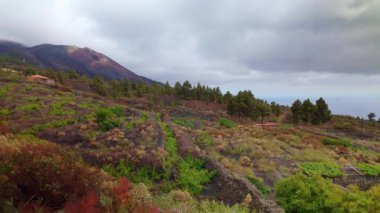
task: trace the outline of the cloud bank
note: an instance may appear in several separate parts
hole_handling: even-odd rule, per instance
[[[89,47],[106,54],[137,73],[157,80],[171,82],[187,80],[221,87],[224,91],[229,90],[250,89],[259,96],[272,97],[304,97],[308,96],[349,97],[364,97],[380,98],[380,27],[380,1],[370,0],[338,0],[330,1],[308,0],[258,1],[240,0],[205,0],[153,0],[127,1],[117,0],[108,1],[92,0],[32,0],[28,1],[14,0],[1,0],[0,5],[0,37],[31,45],[43,43],[66,44]]]

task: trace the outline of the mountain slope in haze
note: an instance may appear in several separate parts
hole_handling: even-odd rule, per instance
[[[33,65],[67,71],[68,70],[73,69],[80,73],[91,77],[99,75],[107,79],[126,79],[151,83],[155,81],[138,75],[106,56],[89,48],[79,48],[75,46],[60,45],[44,44],[31,47],[28,47],[18,43],[0,40],[0,54],[13,56]]]

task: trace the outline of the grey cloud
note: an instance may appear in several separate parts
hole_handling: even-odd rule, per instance
[[[237,0],[233,1],[223,0],[147,0],[133,1],[67,0],[55,1],[51,0],[31,1],[1,0],[0,8],[7,8],[0,12],[0,37],[19,41],[31,45],[46,42],[86,46],[104,53],[139,74],[161,81],[168,80],[172,83],[188,79],[194,82],[200,82],[232,89],[252,89],[264,94],[273,93],[277,90],[297,93],[300,86],[304,93],[315,90],[317,83],[324,83],[325,89],[318,87],[326,93],[338,82],[347,89],[354,78],[361,79],[354,84],[367,81],[364,79],[380,75],[380,2],[375,0],[338,0],[330,1],[308,0],[288,0],[278,1],[256,0]],[[366,89],[371,91],[371,95],[379,97],[380,88],[373,83]],[[302,80],[293,80],[301,77],[311,82],[308,90]],[[365,93],[366,87],[361,87],[360,93]],[[328,77],[320,79],[320,75]]]

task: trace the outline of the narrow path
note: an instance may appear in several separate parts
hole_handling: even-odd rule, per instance
[[[149,122],[155,123],[157,131],[157,137],[156,141],[157,147],[159,147],[163,148],[164,146],[164,136],[165,138],[163,131],[163,130],[156,119],[156,117],[155,113],[151,112],[149,114]]]

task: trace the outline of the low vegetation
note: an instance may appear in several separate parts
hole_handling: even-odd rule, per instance
[[[124,115],[124,110],[122,107],[116,106],[117,107],[105,108],[101,108],[96,111],[96,120],[101,130],[106,131],[117,127],[121,125],[122,119]]]
[[[341,170],[341,166],[335,163],[331,162],[306,162],[308,163],[303,163],[299,164],[299,165],[304,172],[309,175],[321,175],[327,177],[335,177],[343,175],[343,173]]]
[[[333,145],[337,146],[337,145],[341,146],[350,147],[352,146],[352,144],[351,140],[350,140],[346,138],[340,138],[336,139],[330,138],[326,138],[322,140],[322,143],[325,145]]]
[[[378,164],[374,165],[376,164],[374,164],[358,163],[356,166],[361,172],[367,175],[374,176],[379,176],[380,172],[380,165]]]
[[[226,118],[220,118],[219,121],[219,125],[226,128],[232,128],[236,126],[236,124],[232,121]]]
[[[330,181],[323,178],[317,175],[308,176],[298,173],[298,174],[279,180],[275,187],[275,190],[279,204],[288,212],[376,212],[380,210],[380,206],[378,200],[380,197],[380,185],[374,186],[370,189],[366,191],[361,191],[356,187],[350,186],[348,191],[344,190]]]
[[[343,116],[331,116],[327,104],[323,99],[313,103],[309,100],[302,101],[296,110],[256,98],[251,91],[242,91],[235,95],[220,92],[219,88],[211,88],[200,85],[192,86],[189,82],[179,83],[172,87],[167,84],[148,84],[123,80],[107,81],[99,77],[92,79],[78,75],[72,70],[70,74],[41,69],[32,71],[55,79],[57,83],[54,87],[26,81],[21,73],[0,74],[0,151],[0,212],[27,212],[48,211],[77,212],[85,209],[91,212],[250,212],[248,206],[252,207],[252,197],[237,201],[228,194],[221,194],[212,188],[219,185],[219,178],[213,178],[216,172],[205,169],[205,161],[198,157],[206,155],[223,166],[234,176],[244,177],[260,191],[265,199],[274,199],[288,212],[378,212],[379,186],[375,184],[379,176],[380,150],[376,136],[380,131],[376,122]],[[365,188],[360,180],[356,181],[340,167],[345,164],[353,165],[364,174]],[[340,179],[352,183],[357,183],[358,187],[344,184],[345,190],[331,182],[332,177],[338,184]],[[276,122],[280,125],[257,125],[266,121]],[[221,197],[233,206],[228,206],[218,201]],[[365,191],[369,184],[373,187]],[[156,119],[151,118],[156,112]]]

